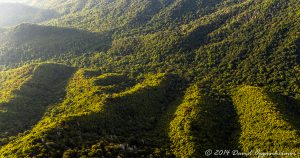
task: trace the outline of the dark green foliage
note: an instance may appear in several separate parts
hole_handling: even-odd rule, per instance
[[[150,28],[161,28],[165,26],[173,26],[178,23],[187,22],[198,17],[203,16],[211,12],[220,1],[210,1],[202,0],[198,1],[176,0],[150,0],[152,1],[144,0],[136,0],[126,1],[122,0],[116,1],[97,1],[97,0],[81,1],[83,0],[67,1],[54,0],[45,2],[45,1],[34,2],[31,4],[48,9],[55,9],[64,14],[62,17],[47,22],[47,24],[58,26],[81,28],[93,31],[103,31],[122,28],[120,31],[127,27],[131,28],[142,27],[146,26]]]
[[[1,132],[1,145],[6,144],[9,136],[15,136],[18,134],[30,129],[33,125],[39,121],[47,110],[48,106],[49,106],[60,100],[64,95],[64,88],[69,78],[75,70],[73,69],[62,65],[52,64],[43,64],[32,67],[26,67],[20,70],[24,71],[18,73],[24,73],[25,76],[21,77],[26,79],[17,89],[13,89],[12,95],[13,97],[8,99],[7,101],[0,104],[1,108],[0,118],[1,122],[0,126]],[[24,69],[30,69],[27,75]],[[30,77],[25,78],[28,74]]]
[[[169,136],[172,143],[171,147],[176,157],[208,157],[204,154],[207,149],[225,149],[229,150],[238,149],[237,144],[233,140],[236,136],[234,132],[235,130],[239,130],[235,126],[238,124],[235,120],[235,112],[231,103],[224,100],[224,98],[222,99],[217,96],[209,96],[196,85],[193,85],[187,90],[181,104],[177,108],[176,112],[174,114],[174,118],[170,123],[169,131]]]
[[[0,37],[0,61],[1,65],[12,65],[34,61],[43,61],[58,57],[62,58],[64,56],[73,54],[78,55],[85,53],[89,51],[105,50],[110,44],[110,37],[106,34],[95,34],[85,31],[63,28],[47,26],[42,26],[31,24],[23,24],[10,29],[3,33]]]
[[[178,81],[177,76],[163,74],[151,75],[147,75],[143,81],[126,90],[115,93],[99,93],[104,86],[96,85],[92,85],[98,77],[84,78],[84,70],[79,70],[70,82],[66,98],[63,103],[54,106],[32,130],[27,136],[20,136],[16,140],[17,144],[12,143],[3,148],[3,156],[14,156],[12,155],[26,156],[30,155],[40,157],[48,157],[78,155],[84,155],[88,153],[97,156],[101,156],[114,157],[119,155],[132,156],[155,154],[156,145],[151,143],[153,141],[147,139],[147,136],[164,112],[167,106],[176,96],[176,85]],[[109,81],[113,76],[111,74],[99,77]],[[20,149],[21,145],[23,147],[28,146],[26,150]],[[121,83],[112,83],[111,86],[117,85]],[[26,139],[26,141],[18,141],[22,139]],[[166,92],[172,91],[171,94]],[[162,155],[167,154],[162,152]]]

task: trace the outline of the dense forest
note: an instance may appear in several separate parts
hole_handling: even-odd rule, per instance
[[[118,0],[27,0],[20,4],[15,3],[9,4],[0,2],[0,157],[143,157],[211,157],[233,156],[234,151],[239,151],[237,157],[258,157],[265,153],[291,154],[285,157],[299,157],[300,149],[300,2],[295,0]],[[222,153],[215,153],[216,150],[228,150],[230,154]],[[212,149],[211,155],[205,155]]]

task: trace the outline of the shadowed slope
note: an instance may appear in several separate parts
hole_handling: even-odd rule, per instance
[[[40,65],[36,65],[28,78],[20,78],[22,79],[27,79],[18,85],[19,88],[14,90],[11,95],[14,96],[5,103],[1,103],[0,106],[2,110],[0,114],[0,133],[2,138],[1,143],[7,143],[6,140],[9,136],[14,136],[25,131],[29,129],[40,120],[48,108],[48,106],[58,101],[64,96],[64,88],[68,80],[71,76],[73,72],[73,69],[62,65],[52,64],[42,64]],[[25,76],[27,72],[23,72]],[[23,80],[16,80],[21,81]]]
[[[99,51],[107,49],[110,45],[110,38],[108,34],[101,34],[93,33],[85,31],[66,28],[55,27],[47,26],[43,26],[31,24],[21,24],[2,33],[0,37],[0,65],[12,65],[18,63],[23,63],[35,61],[40,61],[49,60],[60,57],[61,58],[71,55],[75,55],[84,54],[95,51]]]
[[[299,100],[292,98],[291,97],[278,94],[270,94],[270,97],[273,101],[274,102],[278,103],[276,107],[280,112],[282,114],[282,118],[288,122],[296,129],[299,136],[300,136],[300,104]]]
[[[118,75],[102,75],[98,77],[87,75],[86,71],[79,70],[70,82],[65,100],[60,104],[55,105],[39,123],[35,126],[31,132],[24,136],[18,137],[17,139],[1,149],[2,156],[28,156],[47,157],[64,156],[68,157],[84,155],[114,157],[119,155],[128,156],[148,155],[155,151],[151,140],[147,140],[146,136],[163,113],[167,106],[176,94],[174,90],[174,82],[176,78],[162,74],[150,75],[145,76],[145,80],[130,88],[130,82],[124,80]],[[108,89],[117,89],[121,87],[120,91],[111,93]],[[125,91],[124,84],[128,87]],[[114,80],[119,77],[122,80]],[[114,79],[110,83],[109,79]],[[30,147],[25,149],[25,146]]]
[[[194,86],[189,87],[186,92],[181,104],[177,108],[169,127],[169,138],[170,136],[172,150],[177,157],[207,157],[204,152],[209,149],[215,150],[220,149],[237,149],[237,144],[232,140],[238,135],[235,135],[236,130],[238,130],[238,124],[235,117],[235,111],[230,103],[230,102],[216,96],[210,96],[204,93],[197,85],[192,85]]]

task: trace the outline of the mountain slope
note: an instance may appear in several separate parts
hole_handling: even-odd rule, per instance
[[[39,121],[44,113],[48,107],[47,106],[51,105],[57,101],[64,96],[64,85],[73,72],[72,68],[67,67],[62,65],[52,64],[43,64],[41,65],[35,65],[27,66],[14,70],[10,70],[1,74],[1,78],[3,77],[5,82],[2,86],[1,92],[7,92],[1,95],[1,99],[3,98],[5,102],[1,101],[1,111],[0,118],[1,122],[0,126],[1,132],[1,145],[6,144],[13,137],[11,137],[30,129],[35,123]]]
[[[139,24],[148,19],[151,18],[152,11],[156,12],[157,9],[161,8],[160,2],[156,1],[134,0],[132,1],[110,1],[94,2],[94,5],[89,4],[89,2],[84,2],[86,3],[81,5],[83,5],[83,9],[66,15],[54,20],[50,21],[45,24],[48,24],[57,26],[72,27],[84,29],[82,28],[87,29],[91,31],[95,31],[100,32],[122,27],[130,23],[135,23]],[[144,13],[148,10],[152,10],[148,14]],[[78,6],[82,3],[77,3]],[[81,0],[77,2],[82,2]]]
[[[13,3],[1,3],[0,1],[0,9],[1,7],[0,14],[0,26],[5,26],[5,27],[9,26],[13,26],[22,23],[37,23],[51,19],[57,17],[58,15],[59,14],[54,11],[50,10],[45,10],[33,7],[28,6],[23,4]]]
[[[171,142],[172,151],[176,157],[203,157],[205,151],[209,149],[217,149],[221,148],[232,149],[237,149],[238,146],[231,140],[235,139],[234,131],[235,119],[235,112],[230,102],[223,101],[216,96],[209,96],[195,84],[195,85],[189,87],[184,96],[181,104],[177,108],[174,114],[173,119],[170,123],[169,128],[169,135]]]
[[[47,26],[42,26],[31,24],[22,24],[18,26],[10,29],[2,33],[0,40],[0,61],[1,65],[18,63],[30,61],[35,60],[45,60],[50,59],[56,57],[61,57],[66,55],[75,54],[81,54],[86,53],[89,51],[94,51],[105,50],[106,47],[109,46],[109,38],[107,35],[95,34],[90,33],[85,31],[63,28]]]
[[[247,153],[253,150],[259,150],[262,152],[278,152],[288,151],[291,153],[299,153],[299,138],[300,140],[299,134],[296,128],[289,122],[292,120],[287,120],[283,114],[278,108],[278,103],[271,98],[266,92],[259,88],[249,86],[245,86],[238,89],[234,94],[233,101],[235,105],[240,119],[241,127],[241,136],[239,140],[242,147],[243,152]]]
[[[23,84],[25,82],[29,79],[32,73],[34,66],[35,65],[31,65],[29,66],[24,66],[19,68],[6,71],[2,71],[0,74],[1,85],[0,100],[1,103],[6,102],[7,102],[10,100],[12,96],[12,92],[20,88]]]
[[[116,156],[118,155],[129,156],[149,154],[154,150],[155,146],[147,136],[160,117],[165,108],[176,94],[167,93],[172,87],[173,79],[164,74],[150,75],[146,76],[145,80],[137,84],[132,87],[122,76],[113,76],[113,74],[103,75],[96,77],[97,73],[92,72],[92,76],[88,75],[89,71],[79,70],[72,79],[68,86],[67,96],[63,102],[54,106],[32,130],[28,135],[18,137],[17,139],[1,149],[1,156],[36,156],[40,157],[71,156],[81,155],[87,152],[91,155],[96,156]],[[105,149],[98,148],[98,143],[105,147]],[[115,78],[121,78],[116,83]],[[127,146],[126,150],[121,146]],[[82,149],[82,145],[87,146]],[[25,146],[30,147],[25,150]],[[109,92],[113,90],[116,92]],[[114,90],[119,89],[119,91]]]
[[[144,0],[118,1],[95,1],[97,0],[85,1],[80,0],[74,1],[59,1],[56,0],[52,1],[32,1],[32,5],[49,9],[54,9],[58,10],[64,14],[64,16],[50,21],[44,24],[51,25],[68,27],[72,27],[100,32],[108,30],[126,27],[138,27],[145,26],[145,24],[149,24],[149,28],[153,27],[157,28],[158,26],[163,24],[165,25],[180,23],[184,21],[188,21],[197,17],[207,14],[213,10],[215,5],[216,5],[221,1],[209,2],[203,0],[199,1],[171,0],[162,1],[158,0],[148,1]]]
[[[203,66],[207,70],[214,70],[208,75],[211,75],[210,82],[214,82],[214,86],[218,87],[223,86],[232,86],[243,83],[249,84],[269,86],[273,91],[296,91],[298,85],[290,81],[300,78],[295,70],[298,65],[298,59],[297,40],[299,40],[299,14],[296,13],[299,12],[299,3],[296,1],[265,1],[258,5],[251,6],[256,3],[249,1],[251,5],[249,10],[246,10],[239,14],[233,17],[219,28],[206,35],[205,40],[210,39],[205,45],[199,47],[196,51],[196,59],[199,70],[199,74],[203,72]],[[192,41],[197,40],[194,37]],[[196,34],[193,30],[192,34]]]

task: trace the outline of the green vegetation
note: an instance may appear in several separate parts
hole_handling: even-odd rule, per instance
[[[109,45],[109,39],[108,35],[96,34],[84,31],[71,29],[67,28],[60,28],[49,26],[42,26],[31,24],[22,24],[13,28],[9,29],[0,36],[0,65],[14,66],[26,63],[34,62],[39,62],[49,60],[53,58],[62,58],[67,57],[73,55],[79,55],[85,53],[88,51],[94,52],[93,51],[105,50]]]
[[[166,93],[175,85],[170,85],[170,82],[174,84],[175,78],[171,76],[163,74],[151,75],[146,75],[144,80],[131,87],[116,93],[104,93],[108,85],[102,86],[95,84],[95,81],[104,79],[107,81],[112,78],[120,77],[120,75],[112,76],[112,74],[98,76],[90,76],[86,77],[86,70],[79,70],[71,80],[67,88],[67,93],[66,97],[62,103],[54,105],[45,115],[39,123],[26,135],[22,135],[1,149],[1,155],[7,157],[19,156],[24,157],[28,156],[47,157],[51,157],[60,156],[71,157],[75,155],[106,156],[116,156],[121,155],[125,156],[136,155],[147,155],[152,153],[155,148],[151,146],[151,141],[146,139],[147,135],[159,118],[161,117],[166,105],[171,101],[175,94]],[[117,85],[123,84],[121,79],[121,82],[111,84],[115,90]]]
[[[23,84],[25,82],[31,77],[33,69],[34,69],[34,65],[28,65],[30,66],[25,66],[18,68],[0,72],[0,85],[1,89],[0,94],[0,103],[7,102],[12,98],[12,92],[19,89]]]
[[[116,1],[99,1],[95,0],[85,1],[78,0],[72,1],[61,1],[54,0],[45,2],[41,1],[32,3],[33,5],[49,9],[56,9],[64,15],[45,23],[51,25],[68,27],[86,29],[92,31],[104,31],[121,28],[120,31],[122,31],[126,28],[137,27],[141,29],[140,26],[151,25],[146,28],[160,28],[162,24],[167,25],[179,23],[190,20],[210,12],[220,1],[218,0],[214,2],[195,1],[175,0],[154,0],[150,1],[144,0],[138,0],[126,1],[122,0]]]
[[[69,76],[72,75],[73,69],[62,65],[52,64],[44,64],[38,65],[27,66],[13,70],[7,71],[2,74],[6,79],[3,85],[2,93],[1,97],[4,100],[0,102],[1,109],[0,118],[1,122],[0,127],[1,131],[0,140],[1,145],[2,145],[15,138],[9,136],[14,136],[27,130],[41,119],[42,116],[49,106],[58,101],[64,96],[64,86],[66,83]],[[18,77],[20,78],[13,78]]]
[[[242,150],[246,153],[250,152],[251,150],[265,152],[276,152],[299,153],[300,150],[299,147],[300,138],[297,129],[284,117],[282,112],[278,108],[278,103],[270,97],[270,94],[266,93],[263,89],[249,86],[243,86],[233,93],[233,101],[237,110],[241,126],[241,136],[239,140]]]
[[[206,150],[211,149],[237,149],[237,147],[232,140],[235,135],[231,132],[234,131],[235,119],[234,113],[235,112],[229,102],[223,101],[216,96],[207,96],[206,92],[201,92],[200,88],[196,85],[192,85],[186,92],[181,104],[177,108],[176,112],[174,114],[174,119],[171,121],[169,129],[170,130],[169,134],[172,144],[172,148],[176,157],[206,157],[204,154]]]
[[[56,14],[48,20],[41,16],[38,24],[20,24],[14,27],[0,28],[0,157],[161,157],[205,157],[204,152],[208,149],[233,149],[242,151],[259,150],[263,152],[294,152],[299,155],[300,105],[300,68],[299,64],[300,46],[300,6],[298,0],[196,0],[117,0],[113,1],[83,0],[28,0],[27,4],[42,8],[24,15],[28,16],[50,10]],[[22,23],[23,19],[15,23]]]

